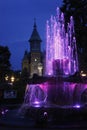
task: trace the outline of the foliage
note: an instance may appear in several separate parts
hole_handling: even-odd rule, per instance
[[[10,71],[10,67],[11,65],[9,59],[10,61],[10,57],[11,55],[9,50],[8,47],[6,47],[0,46],[0,81],[3,81],[6,74]]]
[[[63,4],[61,8],[62,12],[63,11],[65,15],[66,20],[65,18],[65,23],[67,23],[69,21],[69,17],[72,15],[74,17],[75,33],[76,33],[75,36],[76,34],[77,45],[79,57],[80,67],[81,68],[87,69],[87,45],[86,47],[87,41],[87,0],[63,0]]]
[[[83,26],[87,25],[87,1],[85,0],[63,0],[63,7],[62,5],[61,9],[65,14],[68,19],[72,14],[75,20],[75,24],[78,24],[78,26],[84,25]]]

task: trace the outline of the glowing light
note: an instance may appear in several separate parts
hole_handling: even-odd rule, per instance
[[[40,107],[43,103],[44,104],[45,99],[46,101],[47,95],[47,87],[46,83],[41,83],[43,84],[35,84],[27,85],[25,93],[24,102],[25,103],[30,103],[28,104],[32,105],[36,107]]]
[[[35,101],[31,103],[33,104],[32,105],[35,107],[41,107],[42,105],[41,101]]]
[[[82,73],[81,76],[83,77],[87,76],[85,73]]]
[[[73,107],[75,108],[79,108],[82,107],[78,104],[77,104]]]
[[[47,115],[47,112],[44,112],[44,115]]]
[[[13,83],[15,79],[15,77],[13,75],[11,78],[11,82]]]
[[[4,111],[1,112],[3,116],[5,113]]]
[[[6,109],[5,112],[8,112],[8,109]]]
[[[40,102],[39,101],[35,101],[34,104],[39,104]]]
[[[57,8],[57,15],[53,17],[52,15],[49,21],[47,21],[46,34],[46,75],[52,75],[50,76],[57,75],[71,75],[75,73],[77,70],[78,72],[78,62],[77,51],[75,35],[74,26],[74,21],[72,16],[70,17],[70,21],[67,25],[67,30],[65,30],[65,27],[64,22],[65,24],[64,14],[59,10],[61,9]]]

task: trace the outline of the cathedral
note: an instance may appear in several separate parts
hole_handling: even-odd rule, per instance
[[[25,51],[24,56],[22,60],[22,71],[26,70],[28,72],[29,76],[29,77],[33,77],[34,74],[38,74],[36,75],[41,76],[43,75],[43,67],[44,69],[43,60],[43,54],[41,50],[41,43],[42,41],[39,34],[37,30],[36,22],[34,21],[33,31],[32,32],[31,36],[28,41],[30,46],[30,52]]]

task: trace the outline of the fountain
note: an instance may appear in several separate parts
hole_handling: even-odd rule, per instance
[[[59,10],[61,9],[57,8],[57,15],[55,16],[51,16],[50,20],[48,22],[47,20],[46,29],[46,65],[45,70],[46,68],[45,75],[47,78],[47,80],[46,81],[39,84],[31,84],[27,85],[25,94],[24,103],[24,107],[26,103],[28,107],[29,106],[39,107],[43,106],[45,107],[49,106],[50,103],[51,107],[53,105],[64,107],[73,106],[77,104],[81,104],[81,95],[84,89],[85,90],[87,87],[87,85],[82,83],[80,80],[82,80],[80,76],[79,77],[75,76],[79,70],[77,50],[75,34],[74,27],[74,21],[72,15],[70,18],[69,24],[68,22],[65,28],[65,21],[64,14]],[[78,78],[79,78],[79,82],[77,82]],[[72,83],[71,81],[72,78]]]
[[[27,84],[25,92],[24,101],[22,105],[19,109],[13,111],[7,115],[7,117],[1,119],[1,122],[6,124],[7,122],[11,122],[11,125],[16,125],[26,127],[30,127],[32,128],[39,124],[39,127],[45,127],[51,128],[52,125],[57,126],[59,125],[59,128],[67,128],[74,126],[80,128],[80,126],[76,125],[75,119],[76,121],[76,118],[78,122],[80,121],[84,121],[85,114],[87,115],[87,111],[83,106],[85,105],[83,104],[82,100],[86,101],[84,103],[87,102],[87,83],[83,81],[82,77],[78,74],[79,70],[78,63],[78,58],[77,51],[75,34],[74,27],[74,21],[72,15],[70,18],[70,22],[66,24],[68,25],[65,27],[65,23],[64,14],[57,7],[57,15],[55,16],[51,16],[50,20],[48,22],[47,20],[46,29],[46,65],[45,69],[46,69],[44,78],[35,80],[33,84]],[[81,129],[83,126],[83,124],[81,124]],[[31,126],[32,122],[34,124]],[[40,83],[38,80],[41,80]],[[11,116],[9,119],[9,115]],[[26,117],[28,117],[27,119],[26,121]],[[67,123],[69,120],[69,124]],[[53,129],[56,127],[52,127]],[[15,115],[13,114],[18,113]],[[36,84],[35,81],[37,82]]]
[[[52,15],[50,21],[47,21],[47,28],[46,26],[47,30],[46,35],[47,35],[46,38],[47,38],[46,45],[46,75],[56,76],[60,76],[58,75],[64,76],[73,75],[74,73],[79,71],[78,64],[78,59],[77,52],[76,41],[74,27],[74,21],[72,16],[70,17],[70,21],[67,25],[66,30],[65,27],[65,22],[64,15],[59,9],[58,7],[57,10],[57,15],[53,17]]]

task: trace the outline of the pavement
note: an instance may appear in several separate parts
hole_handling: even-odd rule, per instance
[[[87,130],[87,120],[77,121],[79,120],[75,121],[71,122],[71,121],[56,122],[56,123],[49,120],[47,122],[43,122],[45,121],[41,119],[42,120],[37,120],[30,117],[25,116],[21,115],[17,112],[19,112],[19,109],[17,108],[15,109],[9,110],[4,114],[0,117],[0,130],[30,130],[28,129],[33,130]]]
[[[80,130],[78,129],[83,130],[87,130],[87,123],[85,122],[80,122],[76,121],[78,122],[72,122],[74,123],[70,122],[63,122],[56,124],[55,125],[51,123],[45,124],[41,123],[43,122],[38,123],[34,120],[30,118],[26,118],[18,115],[17,110],[14,110],[7,112],[5,116],[4,114],[0,119],[0,130],[30,130],[28,129],[33,130]]]

